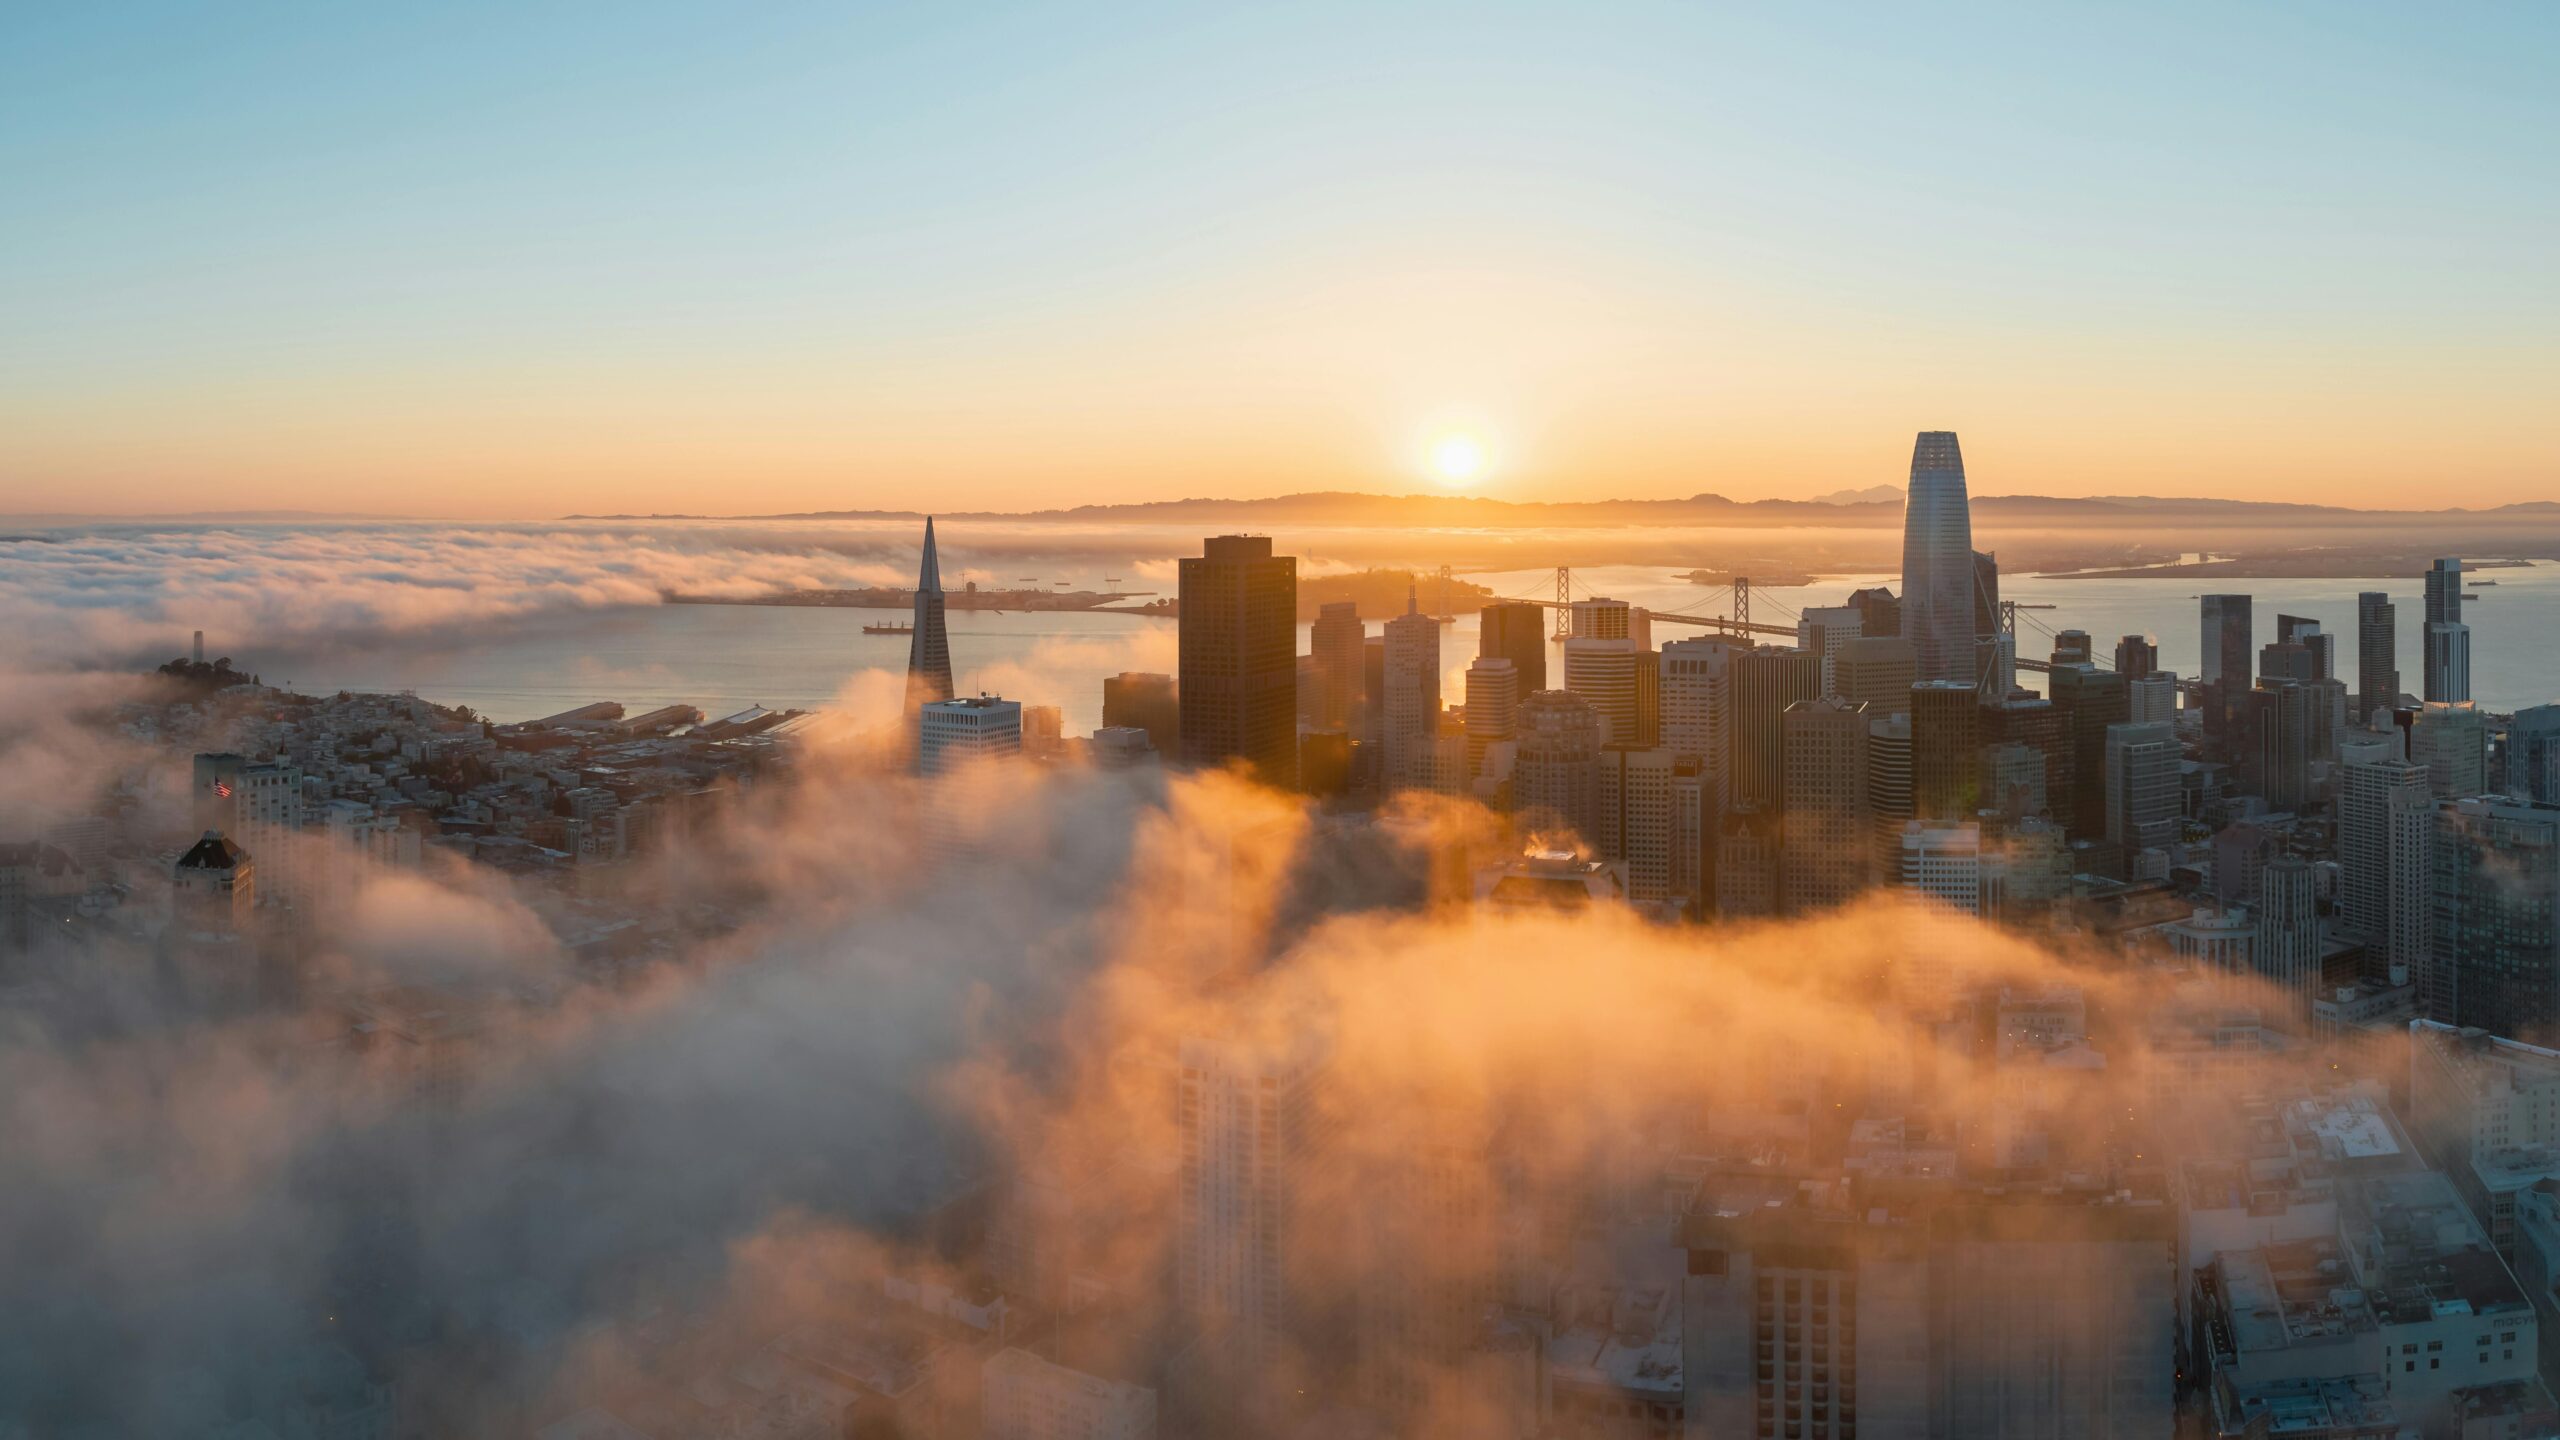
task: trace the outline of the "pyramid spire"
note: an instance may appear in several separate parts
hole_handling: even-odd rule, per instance
[[[938,552],[933,522],[928,516],[916,591],[913,597],[913,619],[904,707],[911,715],[923,705],[954,698],[955,692],[945,627],[945,599],[939,575]]]
[[[933,517],[928,516],[926,521],[921,563],[917,588],[919,592],[941,593],[942,588],[939,576],[938,554]]]

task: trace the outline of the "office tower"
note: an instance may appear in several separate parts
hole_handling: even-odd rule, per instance
[[[1266,1385],[1281,1382],[1300,1328],[1320,1321],[1292,1306],[1291,1267],[1302,1264],[1299,1247],[1323,1234],[1310,1194],[1315,1177],[1307,1172],[1320,1145],[1321,1089],[1326,1066],[1322,1049],[1302,1034],[1276,1047],[1229,1039],[1184,1038],[1179,1045],[1176,1119],[1181,1148],[1177,1190],[1176,1293],[1191,1324],[1212,1336],[1238,1372]]]
[[[2016,691],[2016,638],[2014,634],[2002,632],[1976,638],[1974,656],[1975,688],[1979,702],[1985,704],[1996,703]]]
[[[1887,586],[1864,587],[1853,592],[1844,603],[1862,613],[1861,635],[1868,638],[1899,638],[1902,634],[1900,601]]]
[[[1025,705],[1022,710],[1021,738],[1024,753],[1037,756],[1054,756],[1064,749],[1064,719],[1061,707],[1053,705]]]
[[[2175,725],[2178,704],[2176,673],[2155,669],[2138,674],[2120,670],[2116,673],[2129,675],[2126,682],[2128,721],[2132,723]]]
[[[1530,695],[1517,706],[1515,724],[1517,749],[1512,778],[1517,827],[1524,837],[1567,829],[1586,844],[1598,844],[1601,833],[1598,799],[1599,763],[1604,727],[1598,712],[1584,699],[1565,691],[1547,690]]]
[[[1902,827],[1913,817],[1910,717],[1906,711],[1877,715],[1871,709],[1869,722],[1867,794],[1874,822],[1872,874],[1883,884],[1899,884]]]
[[[2177,1210],[2162,1205],[2050,1204],[2003,1196],[1967,1198],[1931,1225],[1929,1346],[1933,1379],[1930,1436],[1973,1440],[2171,1436],[2177,1428],[2175,1314],[2179,1276],[2170,1259],[2178,1234]],[[1859,1436],[1873,1433],[1861,1404]]]
[[[2560,804],[2560,704],[2544,704],[2517,711],[2510,725],[2507,742],[2507,790],[2516,797],[2544,804]]]
[[[1803,913],[1844,903],[1870,886],[1874,817],[1867,793],[1870,718],[1863,706],[1828,698],[1794,703],[1782,714],[1783,779],[1780,862],[1780,905],[1787,914]]]
[[[1747,643],[1721,635],[1672,641],[1661,648],[1658,657],[1661,743],[1676,754],[1698,758],[1721,802],[1728,775],[1731,664],[1734,656],[1751,648]]]
[[[2344,746],[2338,801],[2341,870],[2338,889],[2343,931],[2366,944],[2369,978],[2380,978],[2397,964],[2411,977],[2423,979],[2432,938],[2432,883],[2433,801],[2425,768],[2394,754],[2395,739],[2381,737]]]
[[[1153,1389],[1041,1357],[1024,1348],[1010,1347],[989,1358],[982,1369],[980,1440],[1154,1440],[1158,1433],[1158,1396]]]
[[[2465,798],[2487,792],[2487,718],[2470,701],[2457,702],[2426,702],[2409,714],[2406,728],[2409,759],[2426,767],[2431,785],[2438,798]]]
[[[972,761],[1020,755],[1022,748],[1022,707],[1018,702],[985,695],[932,702],[921,709],[916,773],[928,776],[946,773]]]
[[[1862,635],[1863,615],[1854,606],[1810,607],[1798,613],[1797,647],[1823,658],[1824,694],[1836,694],[1837,655],[1842,646]]]
[[[2547,1171],[2533,1163],[2515,1164],[2520,1155],[2560,1149],[2560,1052],[2511,1039],[2461,1029],[2421,1019],[2410,1025],[2408,1129],[2424,1153],[2436,1158],[2489,1233],[2490,1241],[2507,1254],[2517,1253],[2520,1189],[2537,1187]]]
[[[208,938],[236,936],[250,928],[257,899],[256,865],[250,853],[218,830],[208,829],[197,843],[179,857],[172,870],[172,926],[187,936]]]
[[[1908,891],[1969,915],[1980,915],[1981,877],[1981,829],[1972,821],[1957,822],[1922,818],[1908,822],[1903,829],[1900,850],[1901,886]]]
[[[2129,634],[2120,638],[2114,653],[2114,669],[2132,679],[2146,677],[2159,670],[2157,642],[2147,635]]]
[[[2375,712],[2396,709],[2401,689],[2396,663],[2396,607],[2385,592],[2361,592],[2358,598],[2358,649],[2359,667],[2354,716],[2359,726],[2371,726]]]
[[[1782,837],[1778,813],[1757,801],[1736,801],[1720,819],[1714,862],[1714,891],[1717,914],[1730,919],[1771,917],[1779,913]]]
[[[1603,858],[1624,863],[1627,899],[1643,904],[1666,901],[1673,894],[1673,786],[1676,758],[1668,749],[1612,744],[1601,747],[1598,793],[1602,832],[1598,843]]]
[[[2057,666],[2071,664],[2093,663],[2093,643],[2088,633],[2077,629],[2066,629],[2056,633],[2048,663]]]
[[[2056,796],[2057,814],[2074,840],[2102,838],[2105,824],[2105,742],[2108,726],[2128,722],[2131,700],[2124,675],[2085,665],[2056,668],[2048,678],[2051,698],[2064,716],[2072,752],[2069,802]],[[2245,664],[2238,683],[2247,684]]]
[[[1136,726],[1106,726],[1098,727],[1087,740],[1087,752],[1097,769],[1116,771],[1133,769],[1161,758],[1147,732]]]
[[[2325,633],[2318,620],[2280,613],[2276,618],[2278,644],[2300,645],[2309,657],[2309,672],[2301,678],[2317,681],[2333,678],[2336,674],[2335,637]]]
[[[1718,827],[1721,823],[1721,803],[1701,760],[1675,754],[1670,785],[1671,829],[1671,897],[1686,904],[1692,916],[1703,915],[1714,898],[1713,866]]]
[[[1974,551],[1971,556],[1973,573],[1972,602],[1972,626],[1976,640],[2001,632],[1999,572],[1996,556],[1987,552]]]
[[[1486,604],[1479,613],[1480,635],[1479,652],[1483,657],[1509,659],[1519,678],[1521,694],[1525,696],[1547,688],[1547,610],[1533,603],[1518,601],[1497,601]]]
[[[2252,908],[2257,927],[2252,959],[2261,977],[2293,1000],[2296,1018],[2308,1017],[2310,1006],[2322,991],[2322,930],[2317,909],[2315,872],[2309,861],[2284,855],[2269,862],[2261,872],[2259,898]]]
[[[2444,558],[2436,560],[2425,576],[2425,606],[2423,699],[2432,702],[2463,703],[2471,699],[2469,627],[2462,622],[2463,568],[2460,558]]]
[[[242,852],[256,857],[258,903],[270,905],[305,905],[312,897],[300,867],[307,857],[300,840],[305,820],[302,772],[298,766],[282,761],[252,762],[237,754],[222,752],[197,754],[192,761],[192,795],[195,826],[200,830],[219,830]]]
[[[1294,716],[1296,593],[1294,557],[1273,555],[1269,537],[1233,535],[1206,538],[1202,555],[1178,560],[1180,752],[1185,763],[1209,767],[1242,760],[1264,784],[1287,790],[1296,786],[1296,730]]]
[[[1417,599],[1409,592],[1407,611],[1385,623],[1385,688],[1380,730],[1385,782],[1391,788],[1435,789],[1435,742],[1440,714],[1440,626],[1435,618],[1419,612]]]
[[[1124,672],[1103,681],[1103,727],[1143,730],[1154,750],[1163,757],[1176,755],[1180,741],[1180,711],[1175,677],[1158,673]]]
[[[2107,727],[2104,752],[2105,794],[2104,838],[2129,857],[2144,849],[2166,849],[2178,839],[2182,821],[2180,782],[2181,751],[2172,729],[2164,724],[2120,723]]]
[[[1794,648],[1762,646],[1735,655],[1730,663],[1732,706],[1728,731],[1730,754],[1728,774],[1729,796],[1734,803],[1751,802],[1774,817],[1782,802],[1782,715],[1789,704],[1820,698],[1821,658]]]
[[[1913,814],[1923,819],[1968,819],[1979,809],[1980,745],[1979,723],[1973,688],[1966,680],[1917,682],[1909,693],[1911,724],[1911,762]]]
[[[2035,749],[2042,754],[2047,815],[2064,816],[2072,803],[2078,781],[2068,714],[2047,698],[2017,691],[1993,705],[1980,706],[1976,721],[1984,745],[2020,745]]]
[[[1519,674],[1510,659],[1482,655],[1470,665],[1465,678],[1464,721],[1470,778],[1482,774],[1485,750],[1494,744],[1512,739],[1515,733],[1515,718],[1521,695]]]
[[[933,519],[927,518],[918,578],[912,601],[912,629],[904,701],[905,712],[912,716],[926,704],[951,699],[956,694],[945,627],[945,599],[939,573],[938,552]]]
[[[1917,679],[1917,661],[1911,642],[1900,637],[1868,634],[1842,642],[1832,653],[1833,688],[1841,699],[1865,705],[1876,715],[1907,711],[1910,687]]]
[[[1325,602],[1311,628],[1310,645],[1319,695],[1314,722],[1321,729],[1351,729],[1366,693],[1362,665],[1367,631],[1354,601]]]
[[[2204,724],[2208,739],[2226,750],[2238,750],[2238,720],[2250,687],[2254,636],[2252,596],[2237,594],[2208,594],[2200,597],[2201,632],[2199,677],[2204,693]]]
[[[1623,640],[1632,638],[1633,610],[1628,602],[1605,597],[1595,597],[1570,602],[1570,638]]]
[[[1566,690],[1587,700],[1602,717],[1611,743],[1637,743],[1641,735],[1638,669],[1647,656],[1632,638],[1576,634],[1565,641],[1563,663]]]
[[[1902,568],[1901,635],[1913,642],[1920,680],[1972,681],[1975,576],[1966,482],[1957,436],[1951,432],[1922,432],[1916,441],[1906,501]]]
[[[2241,822],[2224,826],[2213,835],[2211,842],[2213,885],[2211,895],[2225,906],[2254,904],[2258,896],[2259,878],[2265,866],[2276,854],[2276,833],[2252,823]]]
[[[2427,1006],[2429,1019],[2542,1045],[2560,1036],[2560,808],[2476,797],[2443,801],[2436,807],[2433,864],[2433,932]]]
[[[2278,811],[2298,811],[2310,799],[2309,768],[2312,753],[2313,691],[2303,684],[2287,681],[2261,680],[2248,696],[2246,733],[2249,748],[2244,752],[2241,783]]]
[[[2278,640],[2261,648],[2259,662],[2259,679],[2303,683],[2316,678],[2316,657],[2309,647],[2297,641]]]
[[[1978,791],[1981,806],[2013,821],[2050,813],[2045,753],[2032,746],[2011,742],[1991,742],[1980,748],[1981,772]]]

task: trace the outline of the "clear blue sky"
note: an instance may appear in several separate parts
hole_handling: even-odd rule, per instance
[[[240,504],[346,504],[465,513],[599,508],[795,508],[927,484],[974,503],[1321,487],[1413,488],[1428,439],[1455,426],[1487,437],[1491,493],[1770,493],[1890,480],[1915,427],[1960,427],[1985,489],[2258,494],[2384,504],[2412,482],[2473,487],[2484,502],[2560,496],[2560,447],[2542,416],[2560,369],[2560,6],[1294,6],[1286,8],[596,4],[573,6],[16,5],[0,24],[0,479],[21,508],[187,508],[213,486]]]

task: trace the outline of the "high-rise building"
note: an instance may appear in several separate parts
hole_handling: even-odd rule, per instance
[[[1883,884],[1899,885],[1902,828],[1913,816],[1911,726],[1908,710],[1876,716],[1871,709],[1869,722],[1867,799],[1874,818],[1872,874]]]
[[[2133,680],[2151,675],[2159,669],[2157,643],[2152,637],[2142,634],[2127,634],[2120,638],[2114,653],[2114,669]]]
[[[1667,748],[1612,744],[1603,747],[1600,754],[1598,796],[1601,819],[1600,849],[1604,858],[1624,864],[1627,899],[1640,903],[1665,901],[1674,893],[1673,787],[1677,759]]]
[[[1824,694],[1836,694],[1837,657],[1842,646],[1862,635],[1863,613],[1853,606],[1809,607],[1798,613],[1797,646],[1823,658]]]
[[[1975,572],[1966,478],[1957,437],[1953,432],[1921,432],[1915,444],[1906,503],[1902,565],[1901,634],[1913,642],[1919,679],[1973,682]]]
[[[2316,875],[2310,863],[2297,857],[2280,855],[2261,870],[2258,899],[2252,908],[2257,926],[2252,960],[2262,978],[2292,999],[2297,1018],[2307,1018],[2322,989],[2323,932],[2318,913]]]
[[[2560,1037],[2560,808],[2475,796],[2438,804],[2434,839],[2432,970],[2426,996],[2429,1018],[2538,1044]]]
[[[1103,680],[1103,727],[1143,730],[1154,750],[1161,756],[1173,756],[1180,742],[1180,712],[1177,683],[1173,676],[1146,672],[1124,672]]]
[[[1325,1058],[1321,1047],[1304,1037],[1276,1048],[1233,1039],[1187,1038],[1180,1043],[1176,1119],[1181,1149],[1178,1191],[1177,1294],[1188,1317],[1222,1346],[1230,1363],[1263,1383],[1281,1382],[1306,1328],[1318,1320],[1293,1304],[1292,1276],[1302,1272],[1301,1247],[1314,1239],[1311,1164],[1320,1139]]]
[[[1730,754],[1728,778],[1732,802],[1752,802],[1774,817],[1782,803],[1782,717],[1787,705],[1819,698],[1821,689],[1821,657],[1790,647],[1762,646],[1736,654],[1730,662],[1731,719],[1728,731]]]
[[[939,573],[938,552],[933,519],[927,517],[918,580],[913,594],[910,645],[904,704],[910,717],[927,704],[951,699],[956,693],[949,653],[945,623],[945,599]]]
[[[2063,713],[2072,751],[2070,792],[2067,804],[2058,792],[2055,799],[2057,814],[2073,839],[2095,839],[2103,836],[2106,821],[2105,744],[2108,727],[2128,721],[2131,701],[2125,676],[2087,664],[2056,668],[2048,677],[2050,695],[2057,709]],[[2244,664],[2239,683],[2247,684]]]
[[[1314,721],[1320,729],[1351,729],[1365,695],[1362,661],[1367,632],[1354,600],[1324,603],[1310,630],[1310,646],[1318,692]]]
[[[1636,638],[1633,634],[1634,611],[1628,602],[1606,597],[1593,597],[1570,602],[1570,637],[1575,638],[1617,640]]]
[[[1661,744],[1676,754],[1698,758],[1720,802],[1725,796],[1728,777],[1731,663],[1734,656],[1749,649],[1749,644],[1724,636],[1706,636],[1670,642],[1659,651]]]
[[[1905,825],[1901,840],[1901,885],[1905,890],[1972,916],[1981,914],[1982,830],[1977,822],[1916,819]]]
[[[1713,867],[1718,829],[1721,823],[1721,803],[1701,760],[1675,754],[1670,785],[1671,827],[1671,896],[1687,905],[1690,915],[1703,915],[1714,899]]]
[[[1565,689],[1587,700],[1602,717],[1611,743],[1636,743],[1641,739],[1639,678],[1638,671],[1648,656],[1632,637],[1577,633],[1564,642]],[[1622,626],[1626,609],[1621,605],[1614,617]],[[1576,623],[1583,621],[1579,606],[1596,602],[1577,602]]]
[[[1520,678],[1512,660],[1495,656],[1481,656],[1470,665],[1465,677],[1464,722],[1470,778],[1483,774],[1485,753],[1492,745],[1510,740],[1515,736],[1516,712],[1521,697]]]
[[[2289,680],[2261,680],[2248,696],[2247,725],[2248,747],[2243,756],[2242,784],[2278,811],[2299,811],[2310,799],[2310,763],[2313,756],[2314,692],[2310,686]]]
[[[300,840],[307,816],[301,768],[282,759],[257,763],[232,752],[196,754],[192,766],[195,825],[201,830],[219,830],[243,853],[256,856],[258,904],[303,906],[313,898],[301,868],[308,856]]]
[[[2040,749],[2020,743],[1994,741],[1981,747],[1981,774],[1979,792],[1982,808],[2014,820],[2050,814],[2047,780],[2046,757]]]
[[[208,829],[197,843],[179,857],[172,870],[172,925],[187,936],[234,937],[250,929],[257,900],[256,865],[250,853],[218,830]]]
[[[2126,682],[2128,718],[2130,723],[2175,725],[2178,705],[2177,678],[2175,672],[2154,669],[2137,675],[2130,675]]]
[[[2042,755],[2046,814],[2060,816],[2068,814],[2078,782],[2069,715],[2049,699],[2018,691],[1993,704],[1980,706],[1976,722],[1984,745],[2014,745],[2032,748]]]
[[[1910,641],[1897,636],[1863,635],[1840,643],[1831,654],[1834,691],[1845,701],[1867,705],[1874,716],[1907,711],[1910,686],[1918,680],[1916,654]]]
[[[1870,718],[1863,706],[1828,698],[1791,704],[1782,715],[1783,807],[1781,817],[1780,904],[1787,913],[1803,913],[1844,903],[1871,885],[1874,819],[1867,792]]]
[[[2335,637],[2327,634],[2316,619],[2280,613],[2276,618],[2278,644],[2300,645],[2309,657],[2309,672],[2300,678],[2314,681],[2332,679],[2336,674]]]
[[[2145,849],[2165,849],[2176,841],[2181,826],[2180,749],[2172,728],[2158,724],[2121,723],[2107,727],[2105,743],[2105,838],[2129,857]]]
[[[1385,781],[1390,788],[1435,789],[1435,743],[1441,708],[1440,625],[1434,617],[1420,613],[1416,598],[1409,593],[1407,611],[1385,623],[1385,688],[1380,730]]]
[[[1547,688],[1547,611],[1539,605],[1523,601],[1497,601],[1486,604],[1479,613],[1480,635],[1479,655],[1507,659],[1512,663],[1519,678],[1522,696]]]
[[[1524,836],[1568,830],[1587,844],[1596,844],[1601,836],[1598,789],[1603,725],[1598,713],[1587,701],[1566,691],[1545,690],[1522,699],[1515,713],[1516,753],[1512,777],[1516,823]]]
[[[982,695],[932,702],[921,709],[916,763],[917,773],[929,776],[948,772],[972,761],[1017,756],[1022,752],[1022,707],[1018,702]]]
[[[2397,737],[2384,736],[2343,746],[2338,795],[2341,929],[2366,945],[2368,978],[2385,977],[2392,966],[2402,966],[2409,977],[2423,981],[2432,935],[2432,876],[2433,802],[2425,769],[2396,754]]]
[[[1852,592],[1845,603],[1862,612],[1861,634],[1869,638],[1901,637],[1902,633],[1900,600],[1889,588],[1880,586],[1862,588]]]
[[[2250,684],[2254,646],[2253,597],[2243,594],[2204,594],[2200,600],[2201,626],[2199,679],[2204,691],[2204,722],[2208,739],[2227,750],[2238,750],[2239,718]]]
[[[2456,703],[2471,700],[2471,652],[2469,627],[2462,622],[2463,566],[2459,557],[2437,559],[2425,576],[2425,607],[2423,695],[2424,701]]]
[[[1296,787],[1295,661],[1296,591],[1294,557],[1274,555],[1269,537],[1232,535],[1206,538],[1202,555],[1178,560],[1180,750],[1185,763],[1209,767],[1240,760],[1265,784],[1290,790]]]
[[[2507,740],[2507,790],[2519,798],[2545,804],[2560,804],[2560,704],[2547,704],[2518,710],[2510,723]]]
[[[2049,659],[2049,664],[2058,665],[2092,663],[2094,659],[2093,643],[2088,632],[2077,629],[2064,629],[2056,633]]]
[[[2396,709],[2401,689],[2396,663],[2396,607],[2385,592],[2361,592],[2358,598],[2358,680],[2353,715],[2359,725],[2370,726],[2375,713]]]
[[[1713,876],[1716,913],[1730,919],[1769,917],[1779,913],[1782,829],[1776,811],[1755,801],[1736,801],[1720,818]]]
[[[1980,729],[1974,690],[1967,680],[1917,682],[1909,693],[1913,814],[1921,819],[1970,819],[1980,807]]]
[[[2487,792],[2487,718],[2469,701],[2457,702],[2425,702],[2405,715],[2408,758],[2426,768],[2433,791],[2440,798],[2465,798]]]

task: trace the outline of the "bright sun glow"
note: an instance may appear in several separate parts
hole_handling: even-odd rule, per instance
[[[1476,478],[1484,468],[1486,457],[1483,445],[1471,435],[1451,434],[1436,441],[1431,452],[1431,466],[1444,484],[1457,485],[1464,484]]]

